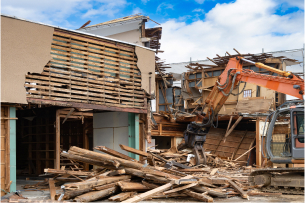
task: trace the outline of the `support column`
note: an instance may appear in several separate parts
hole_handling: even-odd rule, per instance
[[[12,181],[11,185],[10,186],[10,191],[16,191],[16,120],[14,119],[10,119],[9,123],[10,129],[10,140],[9,138],[10,146],[10,181]],[[16,118],[16,107],[10,107],[9,112],[10,115],[8,116],[11,118]]]
[[[257,118],[256,121],[256,165],[257,167],[261,167],[262,161],[261,163],[262,159],[260,158],[262,158],[261,145],[261,141],[260,128],[259,123],[260,125],[259,118]]]
[[[140,140],[139,133],[139,114],[134,114],[135,116],[135,149],[138,149],[139,151],[140,147],[140,143],[139,145]],[[136,155],[135,157],[138,161],[139,159],[139,155]]]
[[[140,143],[139,145],[140,140],[139,131],[139,114],[132,113],[128,113],[128,125],[129,143],[129,147],[131,147],[139,150],[140,148]],[[139,155],[136,155],[132,153],[129,153],[129,156],[135,159],[139,160]]]
[[[56,136],[55,140],[56,144],[55,159],[55,169],[59,170],[60,168],[60,111],[59,113],[60,109],[56,110]]]

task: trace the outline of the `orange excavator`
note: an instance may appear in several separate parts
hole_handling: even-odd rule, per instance
[[[270,120],[265,138],[263,155],[268,158],[271,162],[288,164],[295,163],[304,164],[304,102],[303,98],[304,92],[304,80],[290,72],[283,71],[260,63],[256,63],[241,57],[236,57],[230,59],[225,69],[214,86],[212,90],[206,99],[201,111],[197,116],[202,118],[202,122],[193,122],[188,125],[186,131],[184,132],[185,146],[193,149],[197,165],[202,164],[206,164],[206,157],[203,146],[205,139],[210,127],[214,126],[214,121],[222,107],[233,90],[237,88],[242,82],[245,82],[243,89],[239,94],[243,92],[246,83],[250,83],[296,97],[300,99],[295,101],[285,103],[267,117],[265,125]],[[271,192],[280,192],[291,194],[304,194],[304,168],[279,168],[275,169],[262,169],[254,171],[249,178],[250,185],[261,185],[263,190]],[[273,150],[275,144],[272,139],[273,129],[276,121],[283,117],[290,118],[290,129],[287,130],[286,141],[280,153],[274,154]],[[248,69],[243,69],[243,62],[251,63],[260,68],[276,73],[276,75],[268,75],[257,73]]]

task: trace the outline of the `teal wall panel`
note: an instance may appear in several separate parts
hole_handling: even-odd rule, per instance
[[[16,191],[16,120],[12,119],[10,121],[10,179],[12,182],[11,186],[10,187],[10,191]],[[16,118],[16,108],[14,107],[10,107],[10,118]]]

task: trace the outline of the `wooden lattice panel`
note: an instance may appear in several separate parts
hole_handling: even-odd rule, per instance
[[[52,60],[45,66],[41,74],[34,73],[26,75],[25,85],[27,92],[27,97],[59,101],[63,101],[96,104],[121,107],[144,108],[144,92],[141,88],[141,74],[137,66],[137,59],[134,46],[117,43],[109,40],[91,37],[84,35],[77,35],[74,33],[65,33],[58,30],[54,32],[51,50]]]

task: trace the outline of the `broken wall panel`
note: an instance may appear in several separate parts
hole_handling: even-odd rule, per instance
[[[27,92],[27,98],[35,98],[48,100],[63,101],[121,107],[144,108],[144,93],[141,87],[141,73],[137,66],[137,59],[134,46],[116,43],[108,40],[97,38],[90,38],[85,35],[81,35],[56,29],[53,35],[53,39],[51,47],[51,54],[52,58],[44,68],[42,74],[30,73],[26,76],[26,81],[25,85]]]
[[[1,93],[1,102],[6,102],[26,104],[27,103],[26,96],[26,91],[24,87],[24,76],[29,72],[41,73],[42,69],[48,62],[51,58],[50,52],[52,39],[54,28],[47,26],[3,16],[1,16]]]
[[[256,135],[254,131],[245,131],[233,130],[231,134],[226,138],[226,141],[224,141],[224,135],[226,134],[226,130],[225,129],[215,128],[211,128],[209,132],[206,137],[206,140],[204,144],[205,151],[211,151],[211,153],[215,154],[221,157],[227,158],[228,157],[234,160],[244,153],[248,151],[253,145],[255,140]],[[244,161],[243,165],[244,164],[245,164],[248,159],[248,154],[244,156],[243,156],[238,160],[240,161]]]

